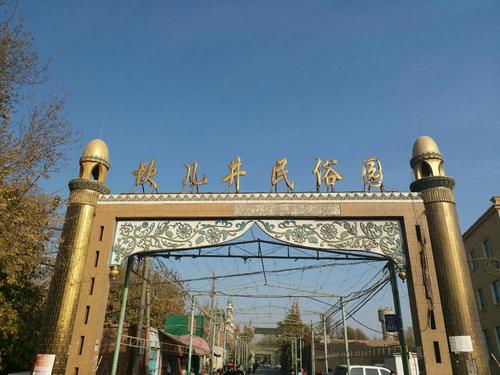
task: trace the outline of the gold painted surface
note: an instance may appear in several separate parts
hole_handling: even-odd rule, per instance
[[[379,159],[374,157],[372,157],[363,161],[362,166],[362,174],[363,187],[364,191],[368,190],[369,192],[371,187],[380,187],[381,192],[383,189],[383,176],[382,167],[381,163]]]
[[[105,142],[100,139],[94,139],[88,143],[82,154],[82,158],[94,157],[102,159],[109,162],[109,151],[107,146]]]
[[[323,180],[328,192],[333,192],[335,188],[335,183],[340,180],[343,180],[343,177],[336,171],[332,167],[339,162],[336,160],[322,160],[316,157],[316,162],[314,167],[312,171],[316,178],[316,191],[320,192],[321,185]]]
[[[240,176],[244,176],[248,173],[246,171],[241,169],[242,162],[239,156],[233,162],[232,160],[228,166],[229,170],[229,174],[222,178],[222,182],[228,183],[229,187],[229,191],[231,191],[231,187],[234,183],[236,193],[239,193],[240,189]]]
[[[132,173],[135,177],[135,186],[142,186],[144,192],[144,185],[149,183],[154,191],[158,192],[158,186],[154,178],[158,171],[154,164],[155,164],[155,160],[153,158],[146,166],[142,160],[137,170]]]
[[[89,205],[96,206],[99,195],[99,194],[94,191],[88,190],[74,190],[71,194],[69,200],[69,204],[85,204]]]
[[[197,176],[197,172],[198,164],[196,160],[191,164],[186,164],[185,166],[186,170],[186,174],[184,179],[182,183],[182,192],[186,186],[189,186],[189,193],[192,193],[195,187],[197,192],[199,191],[199,186],[204,185],[208,183],[208,178],[204,175],[199,180]]]
[[[274,164],[272,169],[271,184],[277,192],[277,184],[282,180],[284,180],[287,187],[289,191],[294,190],[294,183],[288,179],[288,170],[286,169],[287,159],[283,158],[284,159],[277,160]]]
[[[426,203],[426,209],[434,258],[441,295],[443,310],[447,312],[445,322],[448,336],[471,336],[474,351],[470,356],[476,363],[478,374],[489,374],[488,359],[485,354],[486,350],[480,327],[479,319],[466,258],[454,203],[439,201]],[[467,364],[470,355],[466,353],[456,354],[452,353],[453,374],[458,375],[468,375]]]
[[[104,327],[104,321],[110,285],[108,253],[103,246],[112,241],[114,232],[115,220],[101,213],[97,206],[86,258],[84,272],[82,278],[82,285],[79,296],[77,309],[68,358],[66,368],[66,375],[74,375],[77,366],[80,374],[94,375],[98,366],[102,372],[102,367],[97,365],[102,361],[99,355],[100,346],[105,350],[115,343],[102,342]],[[92,295],[89,294],[89,283],[91,278],[95,278],[95,287]],[[79,353],[80,336],[85,336],[82,354]],[[96,268],[96,250],[100,251],[99,261]],[[88,319],[86,314],[87,306],[89,306],[90,312]],[[101,238],[101,225],[103,229],[103,235]]]
[[[88,243],[96,207],[88,204],[79,204],[69,203],[62,235],[62,242],[59,251],[49,293],[45,321],[41,337],[40,353],[55,354],[56,358],[52,375],[64,374],[65,367],[70,346],[70,342],[74,324],[76,311],[85,261],[87,254]],[[98,193],[93,192],[96,196]]]
[[[436,188],[428,189],[422,191],[423,200],[427,203],[442,202],[448,202],[454,204],[454,195],[453,190],[445,187],[434,187]]]
[[[431,137],[427,136],[422,136],[418,137],[414,144],[413,149],[412,155],[413,157],[417,156],[421,154],[430,153],[440,153],[440,151],[436,143]]]

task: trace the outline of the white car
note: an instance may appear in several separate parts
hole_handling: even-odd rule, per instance
[[[350,365],[350,375],[390,375],[391,373],[389,370],[383,367],[374,366],[356,365]],[[346,375],[348,374],[347,370],[347,366],[343,365],[336,367],[333,375]]]

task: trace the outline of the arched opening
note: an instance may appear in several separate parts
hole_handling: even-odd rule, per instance
[[[422,177],[428,177],[433,176],[432,169],[430,166],[427,162],[423,161],[422,163],[422,167],[421,169],[422,173]]]
[[[345,339],[348,333],[341,334],[345,324],[354,324],[353,315],[365,305],[375,295],[391,289],[391,285],[397,285],[394,263],[382,256],[359,252],[329,251],[291,246],[284,243],[255,239],[221,246],[175,251],[164,251],[132,255],[128,260],[122,295],[129,295],[129,285],[138,284],[138,278],[130,280],[130,276],[142,274],[147,256],[162,259],[160,271],[169,274],[168,264],[178,263],[184,273],[173,272],[178,283],[189,284],[181,289],[192,297],[185,313],[164,316],[164,331],[183,340],[187,356],[175,371],[187,368],[187,372],[201,373],[203,366],[195,353],[201,346],[189,343],[189,336],[210,347],[213,353],[219,353],[219,361],[211,354],[208,365],[214,374],[213,363],[217,363],[217,367],[239,365],[246,369],[250,368],[250,356],[247,352],[252,346],[258,363],[280,364],[297,372],[301,368],[335,368],[340,362],[336,360],[334,342],[320,348],[320,340],[316,340],[316,349],[306,337],[314,336],[323,338],[322,334],[327,328],[329,337]],[[328,283],[329,278],[340,273],[339,266],[347,267],[351,261],[353,267],[348,274],[352,277],[352,271],[366,262],[372,263],[373,274],[363,274],[361,283],[345,295],[337,293],[344,287],[337,283]],[[112,367],[120,374],[119,356],[127,355],[123,348],[147,347],[144,337],[120,331],[126,319],[118,323]],[[216,262],[223,262],[227,266],[232,259],[248,269],[242,274],[238,268],[227,267],[216,275],[211,268]],[[395,353],[401,351],[399,342],[387,340],[385,351]],[[225,312],[215,305],[215,309],[210,307],[212,299],[222,299]],[[125,316],[127,301],[126,297],[122,301],[120,316]],[[253,341],[254,334],[264,335],[269,341]],[[354,360],[363,355],[343,348],[344,354],[348,351]],[[185,260],[193,263],[197,273],[190,272]],[[356,345],[354,337],[349,333],[347,344]],[[249,341],[245,341],[248,327],[255,330],[250,336]],[[203,321],[209,321],[206,334],[204,342]],[[190,327],[188,315],[194,318],[195,323]],[[308,315],[311,325],[300,317]],[[347,316],[342,318],[343,308],[347,309]],[[248,277],[242,282],[234,281],[243,277]],[[160,347],[168,342],[160,340]],[[212,337],[209,332],[220,332]],[[306,279],[313,283],[307,287]],[[137,302],[132,308],[142,305]],[[394,302],[400,298],[395,294]],[[380,262],[377,268],[373,262]],[[279,372],[267,372],[274,375]]]
[[[302,358],[304,330],[310,336],[318,335],[326,329],[327,320],[333,331],[343,325],[376,294],[384,288],[392,289],[396,315],[401,316],[397,287],[396,268],[402,266],[402,242],[392,249],[387,246],[401,241],[399,224],[395,221],[299,220],[252,220],[198,221],[191,220],[171,221],[119,221],[114,240],[112,263],[123,263],[123,255],[128,257],[124,278],[123,292],[112,366],[115,374],[118,369],[120,345],[135,346],[144,339],[122,333],[131,273],[139,275],[139,269],[132,271],[135,256],[139,260],[154,257],[179,266],[175,273],[177,281],[190,284],[183,291],[191,295],[191,317],[206,314],[214,333],[217,327],[222,327],[223,343],[215,344],[215,335],[211,337],[212,353],[221,348],[221,366],[241,363],[248,369],[248,354],[242,353],[240,330],[232,332],[235,321],[232,314],[234,300],[239,322],[242,315],[253,315],[249,328],[255,323],[258,329],[279,342],[279,347],[268,353],[260,353],[259,362],[271,361],[285,348],[292,354],[280,359],[286,367],[297,368],[317,366],[328,369],[328,356],[332,367],[337,364],[325,345],[321,351],[309,346],[306,352],[318,353],[324,358]],[[221,321],[210,312],[217,295],[231,305],[231,311]],[[166,329],[182,327],[184,338],[195,337],[194,328],[188,328],[187,311],[182,318],[186,323],[182,324],[177,316]],[[272,317],[276,309],[288,310],[287,299],[296,309],[299,317],[296,321],[283,314],[282,321]],[[202,370],[200,364],[189,354],[185,364],[188,374],[194,368],[196,373]],[[311,324],[305,325],[300,318],[299,306],[311,316]],[[357,286],[343,290],[344,282],[354,277]],[[369,268],[358,270],[359,276],[353,273],[365,262],[372,264]],[[352,267],[342,278],[339,266]],[[215,357],[211,356],[209,365],[212,370]],[[220,268],[217,273],[211,268],[215,263]],[[347,332],[342,337],[348,346]],[[165,264],[161,269],[164,273],[169,270]],[[348,310],[347,318],[342,316],[344,309]],[[192,353],[193,347],[190,343],[187,352]],[[399,348],[400,342],[395,342],[393,346]],[[269,346],[259,343],[261,349]],[[185,262],[191,260],[193,268]],[[280,267],[276,262],[286,262]],[[373,262],[380,262],[378,268]],[[201,330],[198,337],[204,337]],[[211,289],[206,284],[211,281]]]
[[[97,165],[92,169],[91,174],[94,180],[98,181],[99,179],[100,174],[99,165]]]

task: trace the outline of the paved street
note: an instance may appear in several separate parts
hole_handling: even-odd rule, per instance
[[[256,374],[259,375],[281,375],[280,370],[269,368],[265,368],[261,366],[257,369]]]

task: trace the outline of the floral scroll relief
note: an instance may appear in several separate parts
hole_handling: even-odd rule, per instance
[[[403,266],[403,257],[401,233],[399,221],[375,220],[368,221],[352,220],[323,220],[319,221],[313,220],[260,220],[256,222],[261,229],[275,239],[291,244],[306,247],[335,250],[366,251],[383,255],[395,260],[398,265]]]
[[[112,253],[111,264],[119,264],[126,257],[135,253],[141,252],[165,250],[176,250],[187,249],[222,244],[238,238],[248,231],[255,221],[251,220],[239,220],[235,221],[225,220],[219,220],[215,221],[122,221],[118,222]]]
[[[119,221],[117,227],[112,251],[111,264],[119,264],[127,257],[135,253],[151,251],[172,250],[180,250],[217,245],[227,243],[244,235],[255,223],[266,233],[274,239],[294,245],[316,249],[329,250],[365,251],[379,254],[394,259],[399,266],[404,265],[401,232],[399,221],[379,220],[364,221],[360,220],[224,220],[198,221],[152,221]]]

